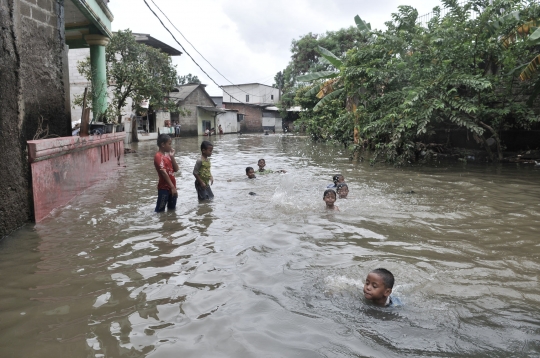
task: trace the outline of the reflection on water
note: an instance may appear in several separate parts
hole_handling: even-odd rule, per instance
[[[154,143],[139,143],[136,154],[127,155],[125,168],[91,189],[38,225],[28,225],[0,243],[0,357],[337,357],[421,357],[527,357],[540,355],[539,271],[540,171],[531,167],[466,165],[399,169],[350,162],[344,150],[293,136],[230,135],[216,138],[212,161],[215,201],[198,203],[191,173],[202,138],[187,138],[175,142],[181,173],[177,176],[179,199],[176,212],[154,213],[157,178],[152,162]],[[369,270],[384,266],[396,275],[395,293],[406,306],[385,310],[366,303],[361,294],[362,282]],[[342,173],[349,185],[350,196],[337,202],[341,212],[327,212],[321,194],[335,173]],[[257,180],[245,180],[245,166],[254,166],[264,156],[268,169],[286,169],[289,173],[258,176]]]

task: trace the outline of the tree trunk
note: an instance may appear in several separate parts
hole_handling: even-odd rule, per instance
[[[494,158],[493,154],[489,145],[488,144],[486,139],[482,136],[478,136],[477,134],[473,134],[474,137],[477,141],[482,143],[489,157],[492,162],[495,161]]]
[[[481,121],[479,123],[485,128],[489,130],[492,134],[496,141],[498,155],[498,159],[500,162],[503,158],[502,146],[501,145],[500,139],[496,131],[490,126]]]
[[[134,143],[138,142],[138,134],[137,130],[138,128],[137,123],[137,119],[138,118],[134,117],[130,120],[132,120],[131,127],[131,142]]]

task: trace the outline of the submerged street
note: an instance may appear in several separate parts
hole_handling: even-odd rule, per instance
[[[350,161],[346,150],[329,144],[314,143],[307,137],[283,135],[227,135],[210,138],[214,143],[212,163],[214,201],[198,203],[192,173],[202,138],[181,138],[173,142],[181,172],[177,173],[178,210],[155,215],[157,175],[153,165],[154,141],[131,146],[138,152],[126,155],[124,166],[37,225],[29,224],[0,242],[0,357],[308,357],[464,357],[527,357],[540,355],[540,290],[539,286],[540,168],[532,166],[436,163],[430,166],[401,168]],[[395,274],[394,293],[405,306],[389,309],[374,307],[363,299],[362,288],[367,272],[381,266]],[[343,173],[350,190],[348,199],[337,199],[338,212],[327,212],[321,195],[334,174]],[[269,170],[285,169],[287,174],[268,174],[248,181],[244,169],[263,157]]]

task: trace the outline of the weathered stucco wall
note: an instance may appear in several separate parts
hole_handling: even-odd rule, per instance
[[[1,80],[0,93],[0,152],[2,156],[0,163],[0,236],[1,238],[26,222],[31,216],[30,174],[26,150],[26,140],[33,139],[39,129],[48,130],[49,135],[65,136],[70,133],[70,124],[65,112],[65,99],[63,69],[63,59],[65,48],[63,10],[63,0],[0,0],[0,23],[2,27],[0,34],[0,76]]]
[[[197,115],[198,113],[197,106],[215,106],[215,103],[209,97],[204,90],[198,87],[183,101],[179,102],[179,107],[190,112],[186,115],[171,114],[171,120],[180,120],[181,130],[181,136],[194,136],[202,134],[199,128]]]

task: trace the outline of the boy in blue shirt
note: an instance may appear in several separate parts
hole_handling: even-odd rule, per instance
[[[401,305],[401,301],[396,297],[391,296],[392,290],[394,283],[394,275],[388,270],[381,267],[370,272],[366,278],[363,290],[364,296],[367,300],[372,301],[375,305],[383,307],[392,307]]]

